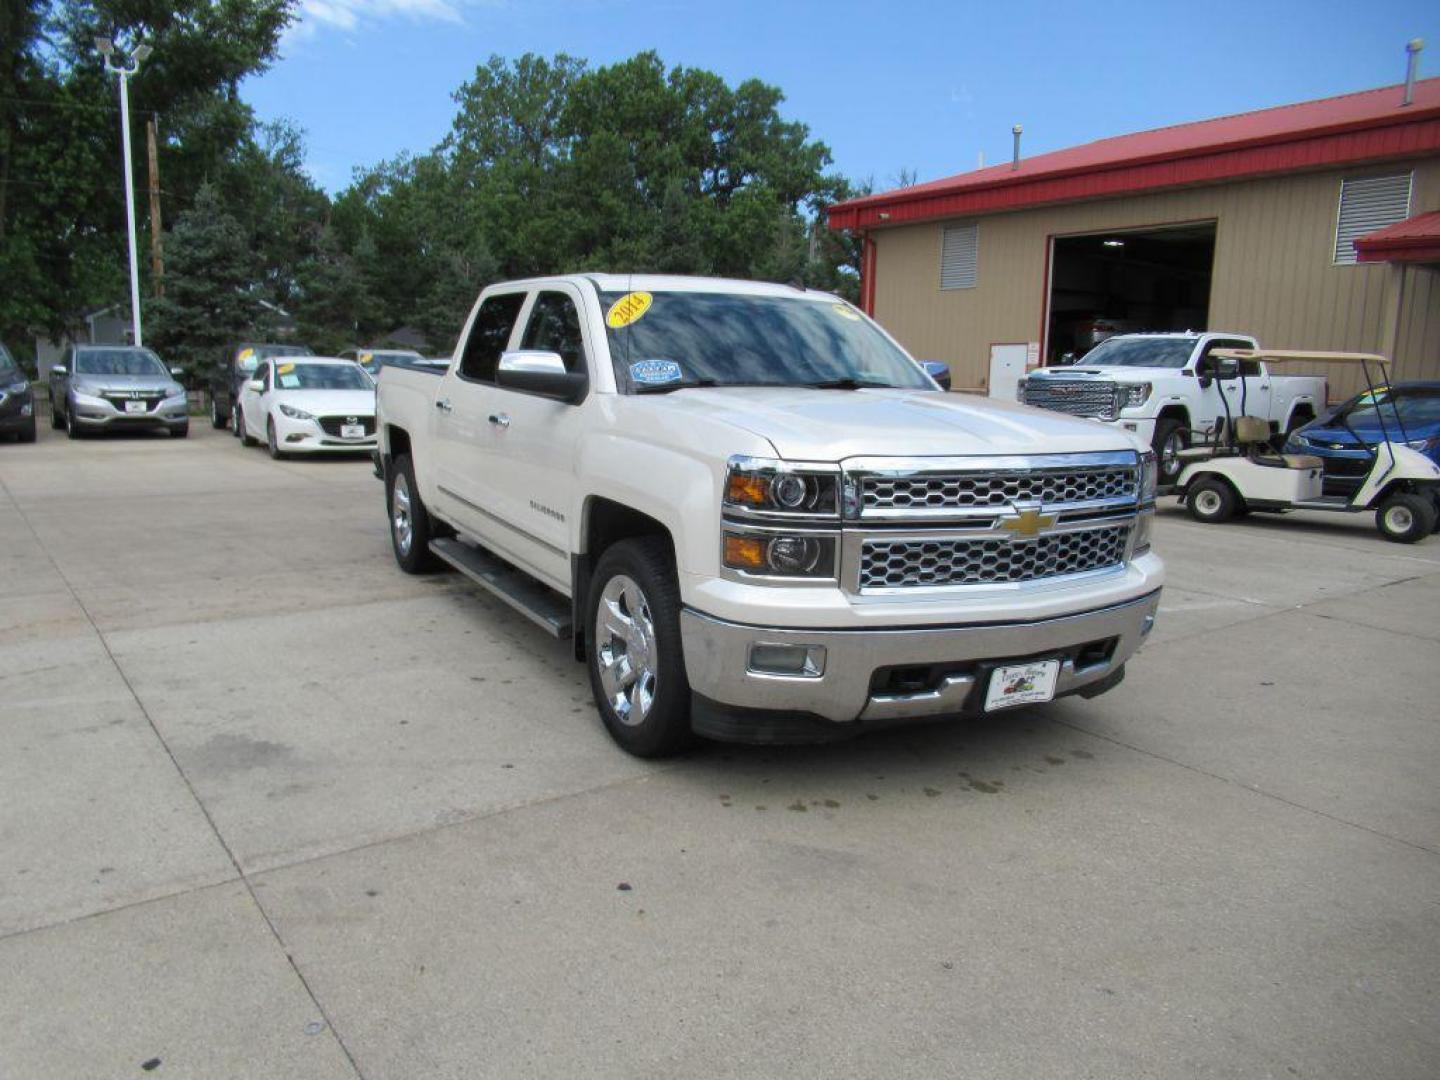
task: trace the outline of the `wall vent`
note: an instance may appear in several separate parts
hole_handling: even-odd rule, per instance
[[[943,227],[940,289],[975,288],[977,276],[978,227],[976,223],[960,224]]]
[[[1409,214],[1413,173],[1406,173],[1401,175],[1344,180],[1341,185],[1333,262],[1338,265],[1356,264],[1358,258],[1353,245],[1356,239],[1376,230],[1404,220]]]

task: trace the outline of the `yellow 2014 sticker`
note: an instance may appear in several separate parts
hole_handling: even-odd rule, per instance
[[[237,359],[242,363],[254,357],[254,349],[249,347],[240,350]]]
[[[833,309],[837,314],[851,321],[861,321],[861,316],[849,306],[845,304],[833,304]]]
[[[295,367],[295,363],[286,363],[279,366],[276,373],[282,375],[288,374],[294,371]]]
[[[619,329],[634,323],[644,316],[653,303],[652,293],[644,292],[631,292],[617,300],[609,309],[606,316],[607,326],[613,329]]]

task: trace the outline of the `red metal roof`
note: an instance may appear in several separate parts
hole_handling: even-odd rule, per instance
[[[1397,261],[1418,262],[1440,262],[1440,210],[1417,215],[1392,225],[1374,231],[1353,241],[1359,262]]]
[[[1403,107],[1401,85],[1114,137],[1024,159],[1017,170],[1008,163],[837,204],[827,214],[830,228],[862,228],[1110,196],[1376,160],[1418,156],[1440,151],[1440,77],[1417,81],[1412,105]]]

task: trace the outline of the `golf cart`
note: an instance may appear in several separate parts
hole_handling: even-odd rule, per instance
[[[1397,412],[1388,419],[1380,414],[1382,440],[1371,448],[1370,468],[1359,488],[1351,495],[1323,495],[1323,462],[1318,456],[1277,453],[1271,445],[1273,435],[1267,421],[1246,415],[1243,395],[1238,416],[1232,416],[1224,394],[1225,425],[1213,445],[1185,449],[1176,492],[1194,520],[1216,524],[1251,511],[1280,512],[1303,510],[1355,513],[1375,510],[1377,528],[1388,541],[1413,543],[1436,531],[1440,521],[1440,467],[1420,452],[1404,444],[1410,440]],[[1270,365],[1299,362],[1358,364],[1373,397],[1377,387],[1370,374],[1373,366],[1384,387],[1389,381],[1385,358],[1371,354],[1225,349],[1213,350],[1219,379],[1232,378],[1242,360],[1263,360]]]

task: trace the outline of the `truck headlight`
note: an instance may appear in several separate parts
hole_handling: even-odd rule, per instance
[[[817,579],[833,579],[835,575],[835,538],[827,536],[793,535],[781,533],[749,533],[726,530],[723,539],[723,562],[727,568],[754,575]]]
[[[292,419],[304,421],[311,421],[315,419],[313,415],[307,412],[284,403],[279,403],[279,409],[284,415]]]
[[[801,516],[834,518],[838,516],[838,471],[810,468],[772,460],[738,456],[731,458],[728,466],[723,500],[725,507],[748,514]]]
[[[1153,387],[1150,382],[1134,384],[1129,384],[1121,387],[1121,408],[1137,407],[1144,404],[1152,393]]]
[[[1138,500],[1142,505],[1154,502],[1157,496],[1158,488],[1158,464],[1156,455],[1153,450],[1144,450],[1140,456],[1140,472],[1138,492]]]

